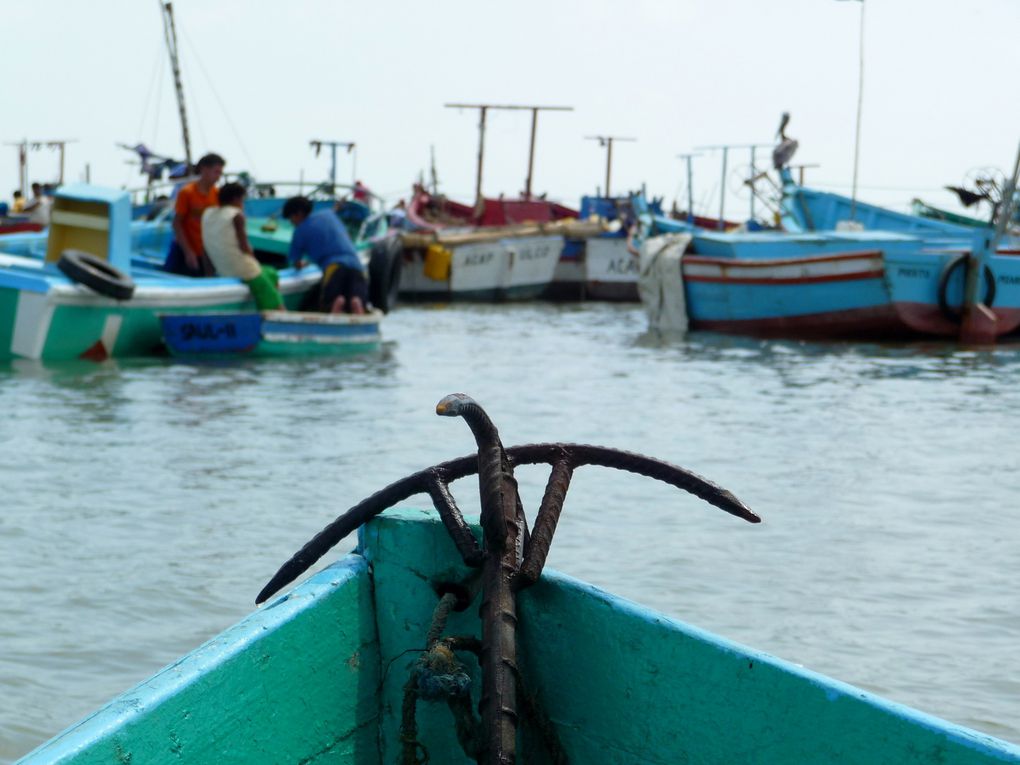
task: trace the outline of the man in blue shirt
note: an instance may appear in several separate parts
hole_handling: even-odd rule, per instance
[[[336,313],[364,314],[368,301],[367,283],[360,260],[346,230],[333,209],[314,211],[312,203],[307,197],[297,196],[287,200],[281,214],[295,226],[287,259],[297,268],[303,267],[306,259],[317,264],[324,274],[319,288],[318,309],[323,312]]]

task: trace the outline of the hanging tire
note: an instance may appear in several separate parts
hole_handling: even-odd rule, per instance
[[[940,275],[938,286],[938,303],[940,310],[945,317],[956,323],[961,323],[963,314],[962,309],[949,305],[947,297],[947,289],[950,278],[955,270],[962,264],[966,264],[970,256],[968,253],[961,253],[948,262]],[[992,307],[996,294],[996,288],[994,275],[987,263],[984,267],[985,289],[985,294],[982,302],[988,307]]]
[[[58,269],[73,281],[79,283],[104,296],[123,301],[131,299],[135,290],[135,285],[129,276],[100,258],[89,253],[76,250],[64,250],[57,264]]]
[[[374,307],[387,313],[394,308],[397,302],[402,265],[402,245],[399,237],[390,237],[374,244],[372,248],[369,263],[369,298]]]

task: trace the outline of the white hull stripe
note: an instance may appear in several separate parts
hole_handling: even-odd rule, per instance
[[[882,256],[864,256],[859,258],[852,258],[830,261],[809,261],[802,263],[788,263],[772,265],[765,261],[751,263],[736,261],[725,264],[717,263],[683,262],[684,277],[733,281],[749,280],[753,281],[766,280],[790,280],[848,276],[865,272],[880,272],[884,269]]]
[[[114,355],[114,349],[119,332],[123,322],[123,316],[119,314],[111,314],[106,317],[101,335],[101,342],[107,354],[111,356]]]
[[[30,359],[41,359],[54,311],[54,306],[50,304],[47,295],[42,293],[20,292],[18,299],[14,329],[11,344],[11,350],[14,355]]]

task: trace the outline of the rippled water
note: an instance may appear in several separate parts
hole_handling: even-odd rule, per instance
[[[591,467],[577,471],[552,553],[550,565],[694,624],[943,717],[1020,742],[1020,629],[1017,416],[1020,405],[1020,350],[974,352],[947,346],[820,345],[697,334],[673,341],[649,336],[637,307],[590,304],[398,309],[384,323],[388,346],[378,355],[346,360],[255,361],[198,365],[167,360],[49,365],[16,362],[0,366],[0,483],[4,496],[0,535],[0,762],[14,758],[246,614],[259,588],[291,552],[348,505],[408,472],[473,450],[464,423],[435,417],[432,407],[446,392],[467,391],[489,408],[507,444],[549,440],[595,442],[643,452],[685,465],[731,489],[766,519],[759,527],[746,524],[660,484]],[[526,506],[536,506],[547,472],[532,467],[519,472]],[[473,483],[453,487],[463,506],[472,504]]]

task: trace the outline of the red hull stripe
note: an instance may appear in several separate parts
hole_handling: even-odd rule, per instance
[[[780,259],[747,260],[735,258],[725,258],[690,254],[683,257],[682,262],[703,265],[716,265],[726,267],[755,268],[768,268],[778,266],[790,266],[828,262],[836,262],[846,260],[865,258],[882,258],[882,252],[876,250],[859,252]]]

